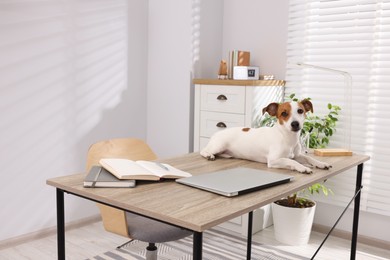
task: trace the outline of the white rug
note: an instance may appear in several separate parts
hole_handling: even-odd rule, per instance
[[[203,233],[203,260],[233,260],[246,259],[246,238],[235,233],[229,234],[216,229],[212,229]],[[157,244],[158,250],[158,260],[188,260],[192,259],[192,236],[176,241],[161,244]],[[134,260],[132,259],[138,260],[145,259],[145,252],[147,243],[134,240],[120,249],[114,249],[90,259],[105,260]],[[252,246],[252,260],[298,260],[307,259],[307,258],[287,252],[265,245],[253,241]]]

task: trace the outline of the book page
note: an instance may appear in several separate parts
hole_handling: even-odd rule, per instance
[[[137,179],[142,176],[142,177],[150,175],[154,175],[152,172],[146,169],[134,161],[126,159],[117,159],[113,158],[113,159],[109,158],[111,159],[101,159],[99,162],[104,168],[113,174],[117,177],[121,179]]]
[[[191,174],[180,170],[168,164],[156,162],[139,160],[141,161],[136,162],[144,168],[152,172],[161,178],[174,178],[187,177],[192,176]]]

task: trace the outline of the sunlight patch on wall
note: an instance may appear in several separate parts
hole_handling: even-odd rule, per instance
[[[45,184],[45,180],[52,176],[63,175],[75,170],[73,162],[87,151],[77,151],[77,146],[98,124],[104,112],[117,106],[121,100],[121,96],[127,87],[127,43],[128,39],[127,8],[127,1],[123,0],[116,1],[102,0],[79,1],[75,0],[63,1],[4,1],[0,3],[0,146],[2,150],[1,163],[4,173],[1,177],[8,183],[1,191],[15,198],[8,204],[4,195],[0,200],[3,210],[11,215],[16,206],[25,211],[12,221],[16,224],[1,228],[0,241],[13,233],[12,229],[23,222],[23,216],[28,215],[38,223],[42,217],[39,212],[42,207],[42,201],[46,201],[48,188]],[[15,187],[24,187],[25,196],[13,196]],[[25,205],[25,197],[29,198],[29,207]],[[32,192],[37,190],[39,186],[43,186],[40,192]],[[35,222],[30,220],[25,226]],[[20,233],[25,228],[20,226]]]

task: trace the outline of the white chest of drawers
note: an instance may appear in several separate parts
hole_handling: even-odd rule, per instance
[[[194,151],[199,151],[206,145],[211,135],[217,131],[230,127],[240,126],[245,127],[253,127],[255,120],[261,113],[263,108],[272,102],[281,102],[283,95],[283,89],[285,82],[282,80],[224,80],[194,79],[195,89],[194,112]]]

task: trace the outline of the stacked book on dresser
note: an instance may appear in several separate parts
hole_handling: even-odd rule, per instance
[[[235,66],[250,66],[250,53],[249,51],[233,50],[229,52],[228,71],[228,77],[229,79],[233,79],[233,70]]]
[[[180,170],[170,165],[151,161],[134,161],[126,159],[106,158],[99,161],[100,165],[92,167],[84,180],[84,187],[135,187],[136,183],[136,180],[143,180],[158,181],[164,179],[174,179],[191,176],[191,174]]]

